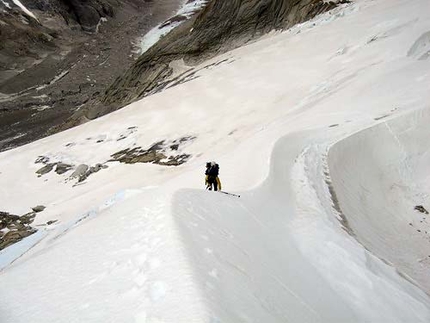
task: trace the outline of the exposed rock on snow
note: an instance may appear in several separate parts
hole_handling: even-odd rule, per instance
[[[54,167],[55,163],[53,164],[48,164],[37,170],[36,173],[37,174],[40,176],[44,175],[50,172]]]
[[[83,175],[79,176],[78,181],[78,183],[83,181],[87,179],[90,175],[95,173],[103,169],[109,168],[108,167],[108,166],[104,164],[96,164],[95,166],[91,166]]]
[[[33,221],[36,214],[35,211],[22,216],[13,215],[6,212],[0,212],[0,250],[1,250],[23,239],[36,232],[37,230],[31,227],[30,225]]]
[[[104,169],[108,168],[108,166],[103,164],[97,164],[94,166],[89,167],[89,166],[85,164],[82,164],[77,167],[75,171],[70,175],[69,180],[76,179],[78,180],[77,183],[80,183],[84,181],[92,174]]]
[[[422,205],[418,205],[417,207],[416,205],[414,209],[420,212],[420,213],[429,214],[429,213]]]
[[[37,205],[39,206],[32,207],[32,210],[37,213],[40,212],[42,212],[46,207],[42,205]]]
[[[59,162],[49,163],[49,158],[47,157],[41,156],[36,159],[35,163],[42,163],[46,165],[36,171],[36,173],[40,176],[44,175],[50,172],[55,168],[55,172],[60,175],[65,173],[73,168],[73,165],[68,164],[61,162]]]
[[[69,178],[71,179],[78,178],[78,179],[84,176],[86,176],[85,175],[89,168],[89,166],[85,164],[80,164],[70,176]]]
[[[164,140],[156,143],[147,149],[142,149],[141,147],[129,148],[120,151],[112,155],[112,159],[109,161],[117,161],[128,164],[141,163],[152,163],[167,166],[178,166],[188,161],[191,155],[187,154],[175,154],[174,152],[178,151],[182,144],[194,140],[196,137],[183,137],[183,138],[169,142]]]
[[[73,165],[65,164],[67,163],[58,162],[57,164],[56,162],[56,167],[55,172],[60,175],[65,173],[71,169],[72,169]]]

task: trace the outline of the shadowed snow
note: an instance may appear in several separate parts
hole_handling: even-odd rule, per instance
[[[430,280],[428,274],[428,265],[430,261],[430,219],[413,208],[418,205],[430,205],[430,146],[429,135],[430,111],[426,109],[388,120],[351,136],[335,144],[331,149],[329,155],[330,173],[340,206],[357,238],[363,245],[413,279],[430,291]]]

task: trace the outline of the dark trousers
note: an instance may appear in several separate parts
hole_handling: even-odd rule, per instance
[[[216,178],[216,176],[209,176],[208,179],[208,189],[211,190],[212,190],[212,186],[213,187],[215,192],[216,191],[218,190],[218,184]]]

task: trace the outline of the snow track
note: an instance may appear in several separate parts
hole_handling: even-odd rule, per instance
[[[132,192],[109,206],[101,207],[98,216],[85,220],[85,225],[79,225],[59,236],[54,232],[55,237],[32,249],[32,254],[27,256],[25,262],[35,268],[45,268],[30,275],[20,261],[16,261],[2,275],[4,288],[8,290],[8,297],[2,297],[2,308],[6,307],[10,310],[1,312],[1,322],[25,322],[145,322],[162,318],[168,322],[173,322],[178,318],[184,322],[203,322],[203,311],[180,239],[172,223],[169,208],[169,197],[156,189],[147,189],[137,195]],[[10,274],[22,275],[20,283],[27,287],[27,292],[23,294],[20,289],[13,288],[15,282],[10,278]],[[20,310],[20,302],[15,302],[19,298],[28,305],[26,312],[16,315]],[[49,301],[51,310],[43,310],[51,294],[57,296]],[[63,320],[70,314],[72,319]]]

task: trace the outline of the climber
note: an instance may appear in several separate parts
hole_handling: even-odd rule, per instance
[[[205,179],[206,189],[211,190],[213,186],[215,192],[216,191],[221,190],[221,183],[218,176],[219,172],[219,166],[217,163],[213,162],[207,162],[206,164]]]

